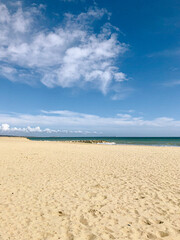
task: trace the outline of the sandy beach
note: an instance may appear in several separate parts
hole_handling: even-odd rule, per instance
[[[104,145],[60,142],[41,142],[31,141],[24,138],[12,138],[0,137],[0,240],[109,240],[113,239],[122,240],[129,239],[136,240],[153,239],[180,240],[180,147],[167,147]]]

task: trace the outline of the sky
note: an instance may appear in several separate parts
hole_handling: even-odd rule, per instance
[[[95,0],[30,0],[18,1],[0,0],[0,135],[43,136],[123,136],[139,137],[144,136],[180,136],[180,67],[179,63],[180,57],[180,0],[153,0],[149,1],[139,0]]]

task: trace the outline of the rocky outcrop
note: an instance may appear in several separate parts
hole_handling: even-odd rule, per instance
[[[95,143],[93,144],[102,143],[107,143],[107,141],[101,140],[74,140],[71,142],[75,142],[88,143],[92,143],[90,144]]]

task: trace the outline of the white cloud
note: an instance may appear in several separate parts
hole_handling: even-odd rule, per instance
[[[177,135],[180,133],[179,129],[180,125],[180,120],[176,120],[172,118],[165,117],[161,117],[155,118],[151,120],[145,119],[141,116],[133,116],[129,114],[118,114],[112,117],[104,117],[96,115],[74,112],[66,110],[60,110],[58,111],[42,111],[38,115],[22,114],[15,113],[7,114],[0,114],[0,124],[2,124],[0,128],[0,132],[8,132],[8,131],[16,133],[28,133],[52,135],[55,134],[63,134],[67,135],[74,134],[89,134],[93,135],[96,131],[96,135],[101,135],[100,133],[113,135],[111,134],[122,135],[122,133],[131,135],[134,133],[137,135],[144,135],[148,130],[150,135],[157,135],[158,131],[163,135],[167,135],[169,130],[173,134]],[[32,127],[25,127],[30,126]]]
[[[118,82],[122,82],[126,80],[127,80],[126,74],[125,74],[121,72],[117,72],[119,73],[115,73],[114,76],[116,81]]]
[[[21,3],[15,5],[13,9],[9,9],[6,5],[0,3],[0,59],[1,63],[0,72],[1,75],[12,81],[19,81],[31,84],[38,80],[48,87],[83,87],[87,85],[98,89],[105,94],[113,83],[113,81],[120,82],[127,80],[126,75],[120,71],[116,64],[116,60],[126,52],[128,48],[126,44],[118,41],[118,29],[112,26],[108,23],[104,24],[99,31],[95,33],[93,29],[93,22],[106,16],[106,22],[110,15],[106,9],[102,9],[92,8],[87,11],[76,16],[71,14],[65,14],[64,21],[52,29],[48,29],[42,24],[42,19],[38,21],[38,17],[40,17],[42,7],[35,5],[30,8],[23,8]]]
[[[117,116],[122,118],[125,119],[131,118],[131,115],[129,114],[117,114]]]
[[[0,130],[4,131],[8,131],[10,128],[11,127],[7,124],[3,124],[0,126]]]
[[[23,127],[12,127],[8,124],[6,123],[4,123],[0,125],[0,134],[7,135],[17,135],[30,136],[35,134],[36,135],[42,136],[45,135],[45,136],[52,135],[58,135],[58,136],[70,134],[78,134],[82,135],[93,134],[98,134],[98,132],[94,131],[90,131],[72,130],[67,130],[61,129],[63,130],[57,129],[53,129],[47,128],[43,129],[38,126],[36,127],[29,127],[31,126]]]

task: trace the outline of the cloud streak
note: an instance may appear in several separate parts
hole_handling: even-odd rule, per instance
[[[42,6],[35,5],[29,8],[23,8],[21,3],[17,4],[13,9],[9,9],[5,4],[0,3],[0,59],[1,65],[0,70],[0,74],[11,81],[17,81],[29,84],[33,84],[39,81],[49,88],[60,86],[64,88],[77,87],[83,88],[88,87],[99,89],[102,93],[106,94],[110,88],[110,86],[116,82],[118,84],[127,80],[126,74],[120,71],[116,61],[128,50],[128,46],[124,43],[119,42],[118,37],[118,29],[112,26],[108,20],[110,16],[106,9],[91,8],[86,12],[78,14],[80,15],[65,14],[63,22],[52,29],[47,29],[43,23],[43,18],[40,20],[37,18],[42,16]],[[93,29],[94,22],[102,19],[106,19],[105,24],[101,25],[98,32]]]
[[[173,80],[175,81],[171,81],[165,82],[164,81],[163,86],[168,87],[172,87],[180,85],[180,80]]]
[[[125,114],[119,113],[113,117],[104,117],[96,115],[75,112],[66,110],[50,111],[46,111],[42,110],[39,114],[35,115],[15,113],[4,114],[0,113],[0,123],[1,125],[0,132],[7,132],[8,130],[15,133],[20,132],[41,134],[44,133],[47,135],[58,134],[82,134],[100,135],[105,134],[105,135],[110,133],[111,135],[115,133],[119,135],[124,131],[128,132],[132,130],[138,132],[146,132],[147,129],[154,132],[157,130],[162,129],[162,132],[166,133],[167,128],[175,130],[178,135],[177,127],[180,127],[180,120],[176,120],[172,118],[164,117],[160,117],[149,120],[142,118],[144,117],[134,116],[130,114]],[[10,129],[10,125],[12,126]]]
[[[179,57],[180,55],[180,48],[176,48],[174,49],[167,49],[157,52],[153,53],[148,55],[148,57]]]

